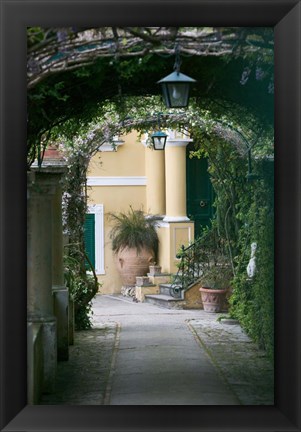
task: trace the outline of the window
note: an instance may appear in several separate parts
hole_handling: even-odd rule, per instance
[[[88,205],[88,212],[86,215],[84,229],[84,236],[86,252],[90,260],[94,267],[97,274],[104,274],[104,228],[103,207],[102,203],[97,205]],[[89,269],[88,262],[87,264],[87,269]]]
[[[95,268],[95,214],[91,213],[93,214],[86,214],[85,220],[84,231],[84,235],[85,247],[86,253],[94,268]],[[86,262],[86,269],[89,270],[90,266],[88,262]]]

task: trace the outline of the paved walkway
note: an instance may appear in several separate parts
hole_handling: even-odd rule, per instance
[[[70,361],[58,363],[58,382],[56,394],[43,396],[42,404],[93,405],[257,405],[273,405],[273,369],[266,357],[249,339],[238,325],[222,324],[217,321],[218,314],[210,314],[200,310],[170,310],[144,303],[134,303],[128,298],[97,295],[93,303],[93,330],[76,332],[74,346],[70,347]]]

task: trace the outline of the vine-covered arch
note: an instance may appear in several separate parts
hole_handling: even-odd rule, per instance
[[[272,356],[273,352],[273,171],[270,161],[273,155],[273,31],[269,28],[254,29],[250,28],[151,28],[49,29],[31,28],[28,33],[28,166],[38,156],[49,142],[59,142],[68,160],[68,173],[65,186],[68,225],[70,232],[74,229],[75,241],[83,247],[83,219],[87,197],[83,194],[87,169],[90,159],[102,143],[111,141],[115,135],[122,135],[134,129],[140,132],[151,131],[156,125],[159,112],[161,112],[161,127],[185,129],[193,138],[196,145],[193,157],[205,155],[209,158],[209,170],[216,193],[216,222],[219,232],[227,241],[235,275],[233,283],[232,314],[240,320],[244,327]],[[167,112],[160,99],[157,81],[173,69],[175,44],[179,44],[183,62],[181,70],[198,80],[193,89],[189,110]],[[260,275],[250,285],[245,276],[245,270],[249,256],[249,246],[252,241],[258,241],[257,263]]]

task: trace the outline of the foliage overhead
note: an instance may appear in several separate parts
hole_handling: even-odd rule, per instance
[[[147,97],[160,95],[160,88],[157,81],[171,72],[174,66],[175,46],[179,49],[182,61],[181,70],[198,80],[192,89],[192,100],[198,108],[213,110],[215,114],[228,112],[229,107],[236,105],[250,111],[262,123],[273,125],[273,28],[185,28],[96,28],[92,29],[56,28],[43,29],[38,27],[28,27],[28,156],[29,164],[36,158],[42,140],[46,145],[51,130],[56,127],[71,137],[77,134],[93,121],[102,117],[109,101],[114,104],[121,117],[126,118],[126,102],[128,98],[138,96]],[[240,119],[244,122],[245,116]]]

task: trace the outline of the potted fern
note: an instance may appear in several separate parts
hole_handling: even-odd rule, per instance
[[[142,210],[135,210],[130,206],[129,212],[110,213],[110,217],[113,223],[113,227],[110,234],[112,242],[112,248],[115,256],[117,268],[121,277],[123,285],[126,288],[135,286],[137,276],[145,276],[149,269],[150,264],[157,261],[159,241],[156,229],[158,218],[155,216],[146,215]]]

